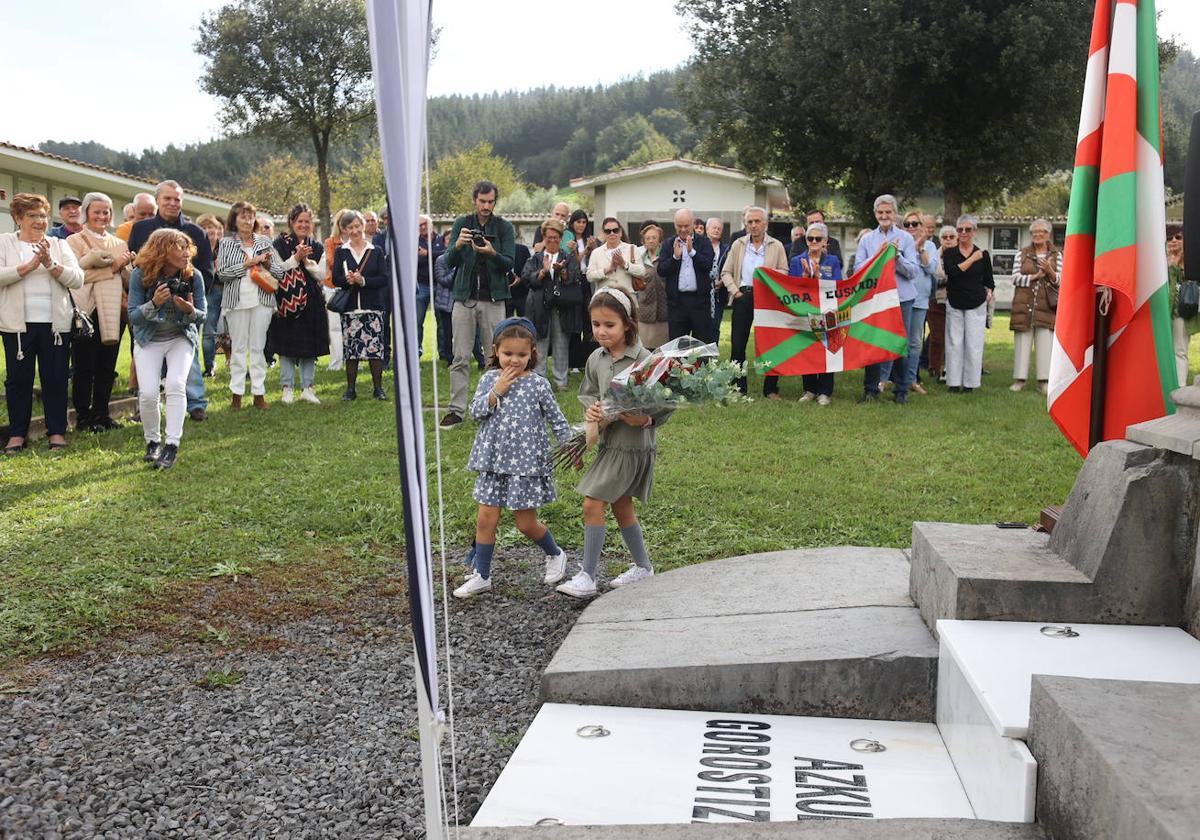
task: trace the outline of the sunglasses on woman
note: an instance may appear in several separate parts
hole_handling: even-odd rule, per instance
[[[958,227],[957,232],[961,234],[966,233],[970,233],[976,229],[972,227]]]
[[[619,234],[621,232],[619,228],[604,228],[603,233],[607,235],[615,234]]]
[[[922,226],[922,222],[915,220],[905,221],[903,225],[906,228],[918,228]]]
[[[820,236],[806,236],[806,241],[812,243],[823,242],[825,238]]]
[[[1182,241],[1184,237],[1182,233],[1174,233],[1169,237],[1169,241]]]

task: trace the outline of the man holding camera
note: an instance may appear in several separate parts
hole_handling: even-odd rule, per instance
[[[454,273],[452,325],[453,357],[451,368],[451,395],[448,413],[441,419],[440,428],[449,429],[461,424],[466,413],[469,381],[469,367],[477,330],[489,341],[497,324],[505,318],[505,301],[511,297],[507,275],[514,267],[515,251],[515,231],[510,222],[493,214],[499,190],[491,181],[481,180],[473,188],[474,213],[457,218],[447,240],[447,265]]]

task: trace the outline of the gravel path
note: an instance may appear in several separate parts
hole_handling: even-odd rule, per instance
[[[197,634],[153,632],[74,658],[37,664],[18,693],[0,693],[0,838],[106,837],[368,838],[424,836],[406,596],[394,585],[365,587],[334,610],[275,624],[272,611],[250,617],[210,613],[213,630]],[[461,819],[467,825],[534,715],[541,673],[585,604],[554,594],[540,583],[540,555],[533,549],[508,551],[497,560],[496,592],[451,607]],[[290,596],[256,591],[257,581],[242,579],[240,594],[277,602]],[[195,598],[196,615],[221,604],[210,589],[207,585]],[[204,678],[227,685],[203,689]]]

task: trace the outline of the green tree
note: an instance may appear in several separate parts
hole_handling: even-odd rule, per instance
[[[309,201],[318,189],[318,180],[315,166],[301,162],[292,155],[272,156],[254,167],[246,178],[229,191],[232,198],[250,201],[261,209],[278,214],[286,214],[295,204]]]
[[[781,175],[803,195],[841,189],[864,222],[871,220],[871,199],[882,191],[910,195],[931,187],[944,189],[948,216],[955,216],[962,204],[998,195],[1003,188],[1021,189],[1046,172],[1068,167],[1072,160],[1093,4],[1070,0],[856,0],[763,0],[750,4],[708,0],[687,0],[676,7],[687,20],[698,58],[679,78],[683,110],[693,124],[708,126],[716,148],[735,148],[744,169]]]
[[[595,145],[596,149],[595,166],[601,171],[634,164],[627,161],[634,160],[637,164],[654,160],[674,157],[679,150],[665,137],[641,114],[635,114],[606,127],[596,135]]]
[[[362,210],[369,209],[380,210],[386,202],[386,185],[380,146],[376,143],[366,145],[360,153],[352,155],[338,171],[332,179],[333,206],[354,208]]]
[[[471,193],[475,182],[485,179],[497,184],[501,201],[521,185],[520,175],[508,160],[493,154],[493,148],[490,143],[480,142],[473,147],[447,155],[437,162],[430,173],[429,184],[431,211],[435,213],[467,213],[473,209]]]
[[[235,0],[201,20],[196,50],[208,59],[200,86],[221,101],[224,126],[237,132],[250,132],[290,144],[308,139],[315,154],[319,194],[319,220],[327,231],[331,192],[329,166],[331,141],[374,114],[374,101],[364,0]]]

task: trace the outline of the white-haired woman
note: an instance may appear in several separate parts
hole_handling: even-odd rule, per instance
[[[805,235],[806,251],[793,257],[789,264],[789,274],[796,277],[815,278],[819,280],[836,281],[843,279],[840,257],[827,253],[828,229],[824,223],[814,222],[807,227]],[[834,374],[829,372],[817,374],[803,374],[802,379],[804,391],[799,401],[804,402],[815,400],[822,406],[828,406],[831,402],[834,385]]]
[[[947,279],[947,296],[948,300],[945,348],[948,386],[951,392],[970,392],[980,386],[988,303],[993,299],[994,287],[991,258],[987,251],[974,246],[973,239],[979,223],[973,215],[962,215],[957,221],[958,248],[947,248],[943,254],[943,266]]]
[[[76,414],[75,428],[99,432],[121,427],[110,415],[109,407],[123,331],[122,313],[123,301],[135,255],[128,250],[126,243],[107,231],[113,219],[113,203],[106,194],[90,191],[82,199],[83,228],[65,239],[84,271],[84,286],[71,292],[76,308],[92,320],[95,331],[91,337],[75,336],[72,341],[73,368],[72,399]]]
[[[1012,391],[1021,391],[1027,383],[1031,348],[1036,350],[1037,377],[1039,392],[1047,393],[1050,364],[1050,356],[1055,323],[1057,300],[1062,264],[1062,254],[1052,241],[1052,226],[1046,219],[1037,219],[1029,227],[1033,243],[1021,250],[1014,261],[1013,283],[1014,291],[1010,323],[1010,328],[1014,333],[1015,352]]]

